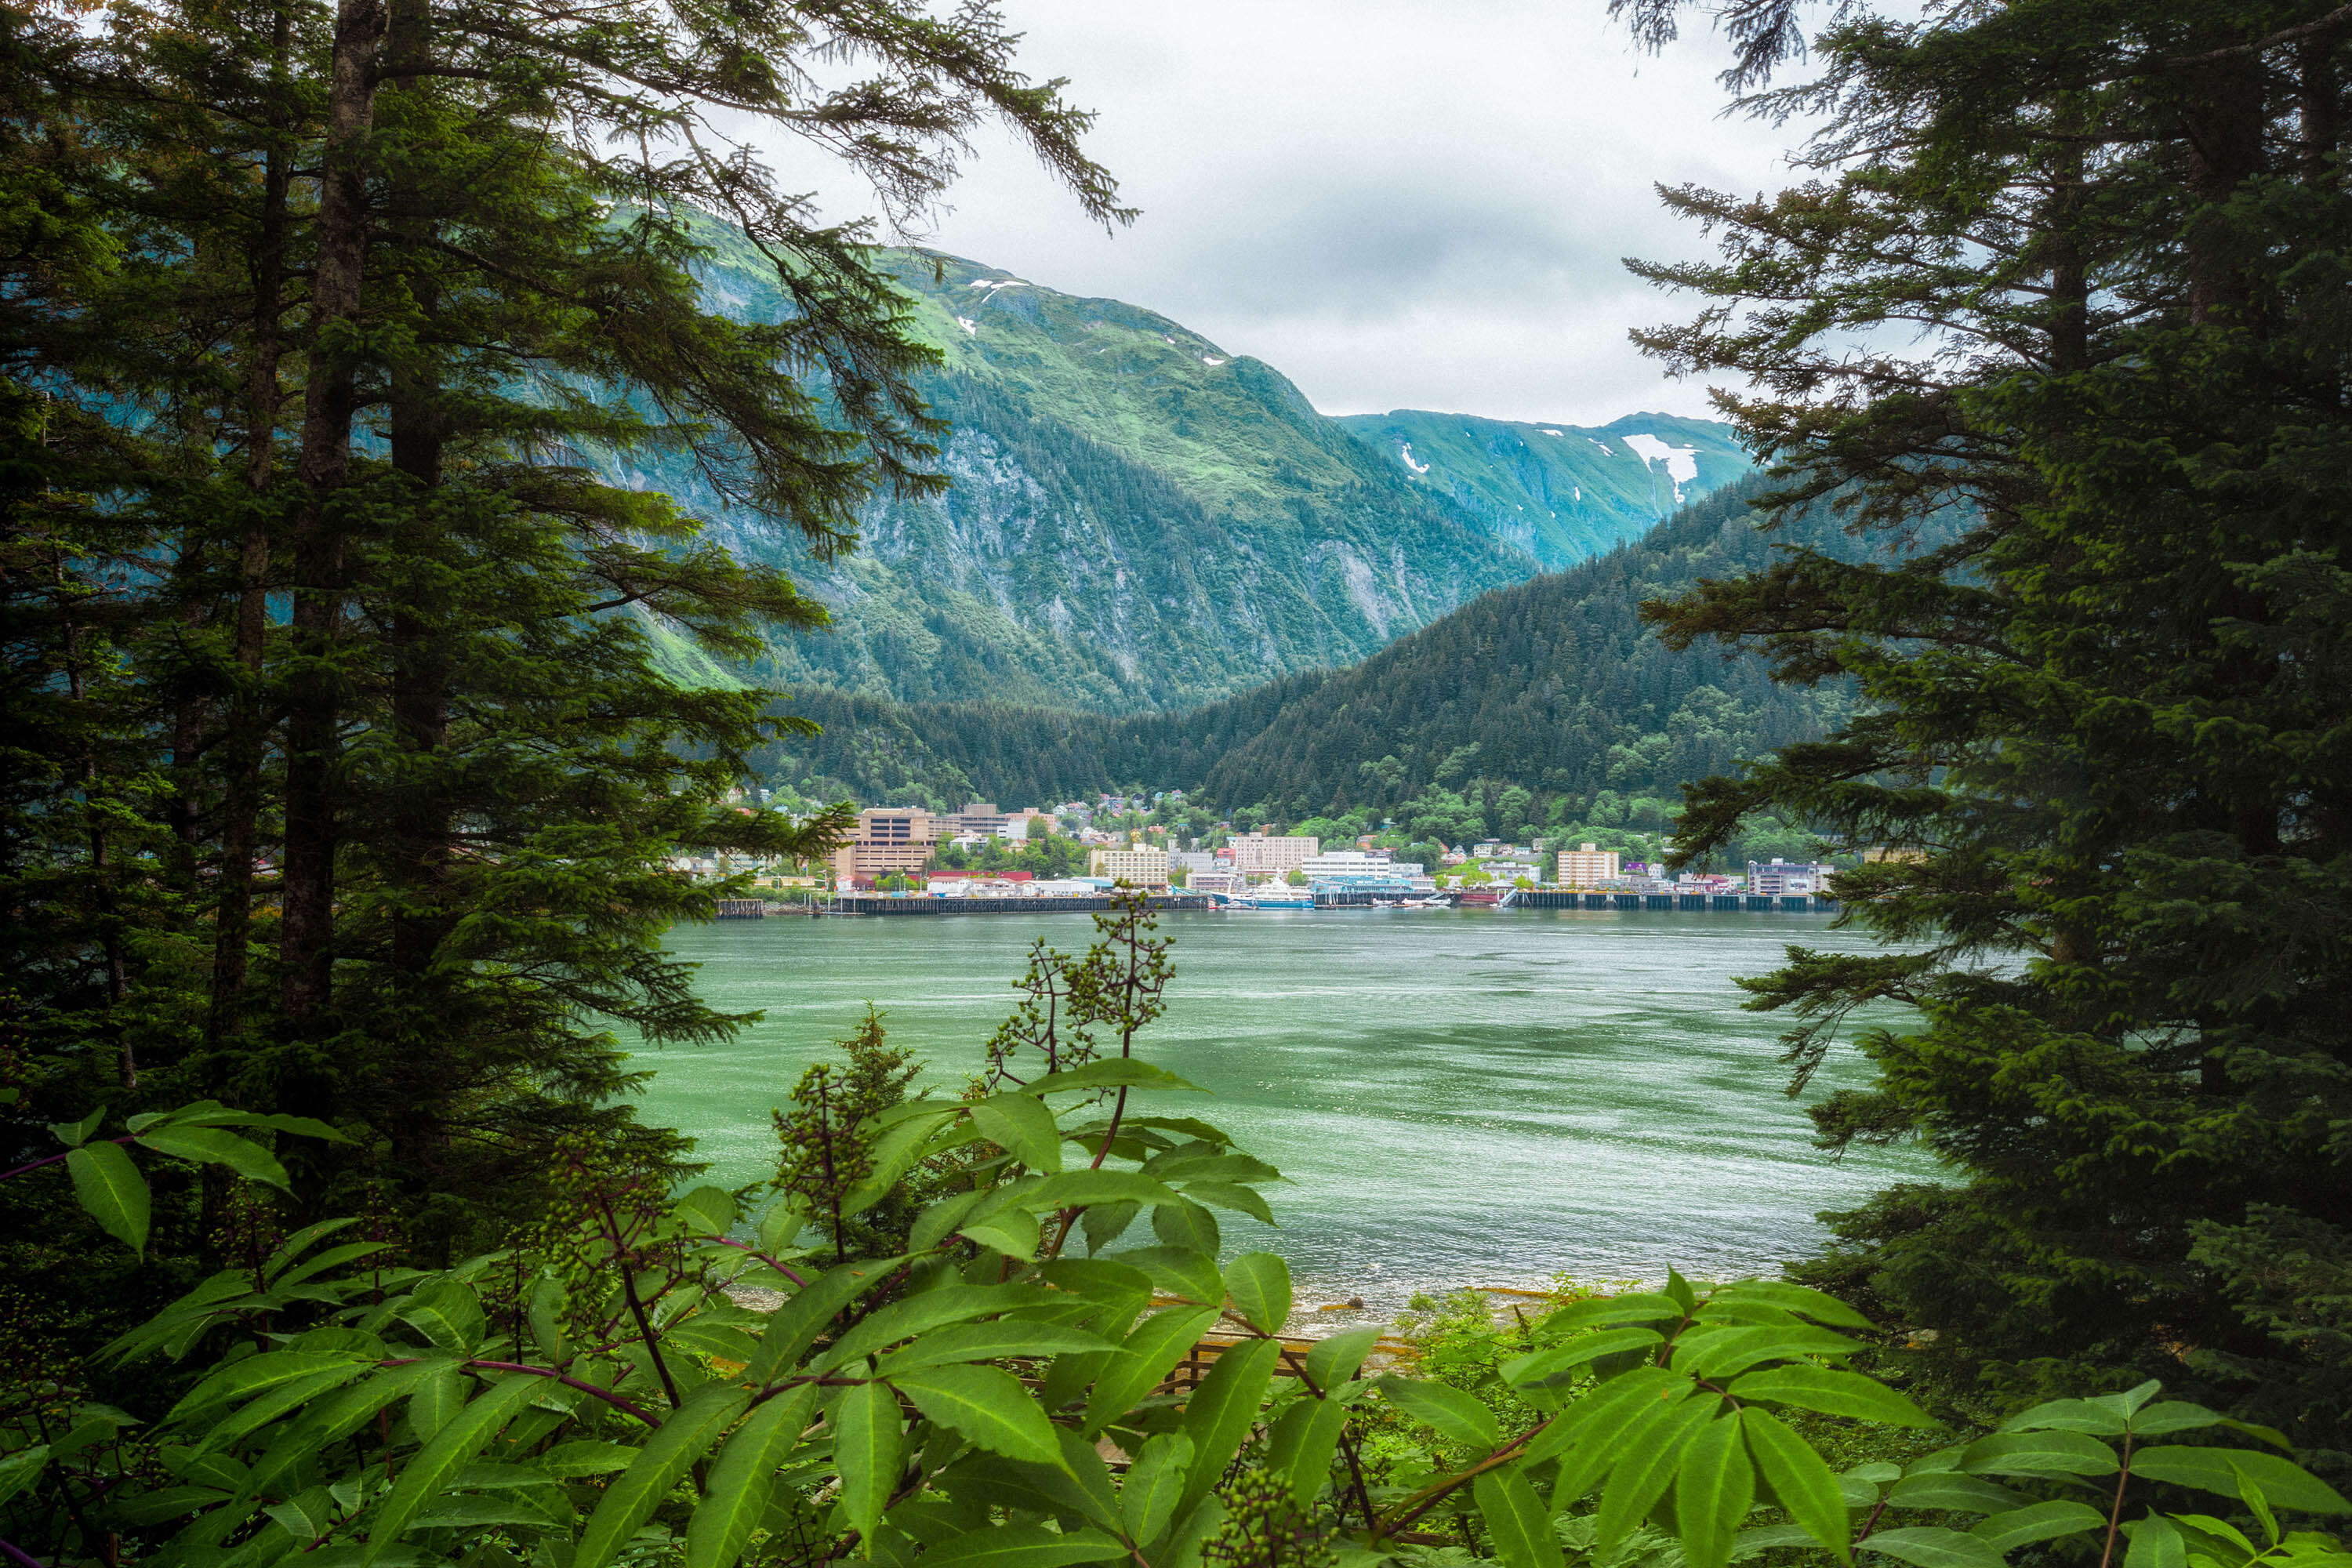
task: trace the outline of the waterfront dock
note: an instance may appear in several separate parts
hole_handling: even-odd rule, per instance
[[[1501,901],[1507,908],[1727,913],[1836,913],[1841,907],[1835,900],[1804,895],[1640,893],[1583,891],[1554,889],[1511,889]]]

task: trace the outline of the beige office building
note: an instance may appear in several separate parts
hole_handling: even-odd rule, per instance
[[[1591,842],[1586,842],[1579,849],[1560,851],[1558,856],[1558,881],[1566,888],[1590,887],[1621,877],[1621,856],[1615,851],[1599,851]]]
[[[1170,853],[1163,848],[1139,846],[1124,847],[1096,847],[1090,852],[1088,873],[1091,877],[1107,878],[1136,887],[1165,889],[1169,884],[1171,867]]]
[[[838,885],[846,888],[858,879],[879,879],[919,873],[945,835],[941,819],[917,808],[874,808],[859,812],[854,837],[835,850],[832,862]]]
[[[1320,841],[1310,836],[1268,837],[1261,832],[1229,838],[1235,871],[1246,877],[1286,874],[1318,854]]]

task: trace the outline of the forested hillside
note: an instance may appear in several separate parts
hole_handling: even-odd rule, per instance
[[[780,632],[756,658],[724,669],[674,647],[679,668],[698,680],[736,679],[908,702],[992,702],[1113,712],[1179,710],[1250,689],[1272,676],[1352,663],[1483,592],[1574,561],[1644,530],[1687,493],[1737,471],[1726,426],[1637,417],[1668,442],[1706,454],[1700,483],[1677,485],[1670,470],[1690,459],[1581,440],[1574,471],[1556,474],[1572,520],[1534,533],[1505,497],[1531,494],[1521,457],[1452,438],[1441,485],[1315,408],[1282,374],[1135,305],[1067,296],[969,259],[894,250],[877,258],[907,298],[909,330],[943,357],[917,382],[937,419],[944,489],[933,494],[877,494],[860,510],[856,550],[820,561],[794,536],[717,497],[695,460],[639,455],[614,473],[634,488],[667,491],[712,520],[712,532],[739,560],[782,568],[829,608],[829,629]],[[736,233],[711,224],[703,289],[713,306],[752,321],[774,320],[780,307],[771,268]]]
[[[804,692],[789,706],[825,725],[823,736],[782,743],[763,758],[777,781],[812,797],[947,805],[971,797],[1029,805],[1133,784],[1194,790],[1221,810],[1249,808],[1286,822],[1360,808],[1439,818],[1432,830],[1451,837],[1475,819],[1493,832],[1583,817],[1601,796],[1673,798],[1680,783],[1831,726],[1845,710],[1843,689],[1803,691],[1773,686],[1758,663],[1665,648],[1639,622],[1641,603],[1765,564],[1775,536],[1758,531],[1747,501],[1761,484],[1752,479],[1692,505],[1641,540],[1573,569],[1490,593],[1350,668],[1293,677],[1185,713],[1105,719],[1001,704],[898,705]],[[1777,536],[1839,554],[1854,548],[1833,523],[1802,521]]]

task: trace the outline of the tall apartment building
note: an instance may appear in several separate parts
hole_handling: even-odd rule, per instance
[[[1320,841],[1310,836],[1267,836],[1260,831],[1230,838],[1228,847],[1234,851],[1234,869],[1245,876],[1282,875],[1300,867],[1318,853]]]
[[[1088,875],[1120,881],[1134,887],[1164,889],[1169,885],[1171,867],[1169,851],[1146,845],[1123,847],[1103,847],[1090,850]]]
[[[1558,857],[1558,881],[1565,888],[1590,887],[1621,876],[1621,858],[1618,852],[1598,850],[1593,843],[1586,842],[1579,849],[1559,851]]]
[[[870,808],[860,812],[853,837],[835,850],[832,862],[837,884],[846,888],[859,879],[878,879],[919,872],[947,832],[947,820],[918,808]]]

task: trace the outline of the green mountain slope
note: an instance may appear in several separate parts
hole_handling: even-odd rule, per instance
[[[861,547],[833,563],[814,563],[782,529],[720,507],[688,463],[655,464],[625,474],[628,482],[667,490],[710,517],[717,538],[744,558],[782,565],[834,611],[830,632],[781,640],[742,676],[755,681],[905,703],[975,701],[1115,713],[1188,709],[1294,672],[1350,664],[1488,589],[1526,579],[1547,560],[1507,519],[1464,507],[1313,406],[1277,372],[1130,304],[1065,295],[967,259],[896,250],[885,261],[908,295],[913,327],[944,356],[921,390],[951,428],[940,460],[952,485],[938,499],[877,501],[861,516]],[[764,260],[731,233],[714,228],[705,287],[721,307],[760,319],[782,308]],[[1591,536],[1647,520],[1646,494]]]
[[[1683,504],[1752,472],[1753,463],[1725,424],[1666,415],[1637,414],[1599,427],[1519,423],[1415,410],[1340,417],[1339,424],[1397,463],[1414,487],[1443,495],[1478,520],[1490,534],[1527,552],[1546,570],[1558,571],[1637,537]]]
[[[1381,812],[1447,791],[1507,826],[1537,817],[1580,819],[1601,795],[1671,795],[1679,783],[1830,726],[1843,710],[1843,690],[1800,691],[1770,684],[1759,661],[1665,649],[1638,622],[1639,603],[1762,564],[1775,538],[1843,554],[1857,547],[1831,520],[1801,521],[1774,536],[1758,532],[1746,502],[1761,483],[1751,479],[1686,507],[1639,541],[1570,569],[1490,593],[1349,668],[1295,677],[1188,712],[1103,718],[994,704],[897,705],[808,695],[791,705],[826,724],[824,735],[778,747],[766,761],[772,778],[809,795],[945,805],[969,798],[1029,805],[1129,785],[1186,788],[1222,810],[1254,805],[1291,822],[1360,806]]]

